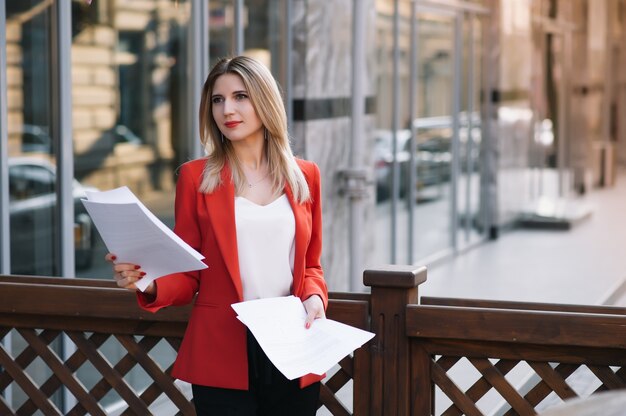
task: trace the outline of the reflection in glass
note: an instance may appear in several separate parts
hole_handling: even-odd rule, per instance
[[[410,18],[401,18],[399,42],[401,46],[399,66],[400,98],[400,128],[395,135],[397,150],[393,152],[392,110],[393,94],[393,67],[392,16],[380,15],[378,22],[379,40],[379,59],[377,97],[377,128],[373,133],[377,212],[377,248],[372,262],[384,263],[389,261],[391,216],[395,214],[397,225],[395,258],[397,263],[409,262],[409,236],[413,234],[413,261],[419,261],[438,254],[451,248],[451,215],[452,113],[453,92],[453,80],[455,47],[454,43],[455,17],[448,13],[419,13],[417,17],[418,84],[415,93],[418,113],[417,117],[407,114],[409,99],[409,79]],[[465,162],[466,170],[471,168],[472,174],[461,175],[461,181],[474,184],[471,188],[465,187],[463,192],[470,191],[471,204],[469,210],[477,210],[478,194],[478,184],[477,163],[470,167],[477,155],[477,147],[464,146],[461,151],[471,152],[472,163]],[[416,140],[416,178],[415,201],[408,201],[411,149],[411,140]],[[399,172],[398,203],[394,212],[390,209],[392,193],[392,166],[395,159]],[[473,140],[479,141],[480,122],[476,121],[471,128]],[[474,94],[478,101],[479,83],[475,81]],[[413,210],[413,230],[409,226],[409,216]],[[416,137],[411,137],[411,127],[415,127]],[[474,103],[474,113],[479,110],[478,104]],[[469,125],[465,120],[466,134]],[[463,85],[462,90],[467,90],[467,85]],[[476,46],[474,54],[479,53]],[[476,42],[481,41],[474,35]]]
[[[478,241],[483,231],[483,219],[479,210],[480,202],[480,145],[482,138],[482,129],[480,112],[481,72],[481,22],[479,18],[469,15],[464,20],[463,64],[461,113],[459,119],[459,171],[457,191],[458,227],[458,234],[457,241],[460,247]]]
[[[52,140],[50,136],[50,73],[51,61],[49,40],[51,23],[50,8],[42,1],[9,1],[6,6],[8,123],[11,248],[11,274],[57,275],[55,256],[55,220],[54,216],[56,179],[52,162],[54,158]]]
[[[73,124],[75,177],[81,184],[104,190],[126,185],[166,224],[173,226],[175,170],[189,156],[188,139],[191,135],[188,119],[186,70],[188,58],[186,51],[190,6],[188,1],[168,1],[118,2],[111,0],[102,0],[89,5],[84,2],[73,3],[72,60]],[[104,262],[105,248],[97,232],[93,229],[88,238],[81,232],[74,233],[78,242],[80,238],[90,250],[90,261],[77,262],[77,276],[100,278],[110,276],[110,265]]]
[[[402,144],[408,142],[410,135],[403,131],[396,135],[396,154],[394,154],[393,110],[394,106],[394,14],[393,7],[383,8],[377,5],[378,13],[376,25],[377,35],[376,60],[378,64],[376,68],[376,89],[377,93],[376,124],[376,129],[371,132],[369,139],[373,146],[374,172],[376,183],[375,229],[373,233],[376,237],[374,253],[367,260],[366,268],[371,265],[390,263],[392,258],[392,216],[396,215],[392,208],[393,185],[393,165],[396,159],[400,165],[405,158],[406,152],[402,152]],[[402,41],[408,39],[408,28],[405,24],[400,35],[401,39],[400,43],[406,45]],[[403,174],[399,173],[400,181],[399,192],[403,193],[402,178]],[[398,62],[399,68],[407,68],[408,62]],[[408,75],[405,70],[403,81],[408,84]],[[406,110],[406,106],[401,105],[399,111]],[[402,172],[402,166],[398,170]]]
[[[231,55],[233,52],[234,16],[234,2],[231,0],[211,0],[209,3],[209,52],[210,68],[222,57]],[[244,5],[244,26],[248,20],[247,15],[248,15],[246,7]]]
[[[419,13],[418,18],[418,74],[419,80],[417,88],[418,117],[413,122],[416,128],[417,152],[416,158],[417,170],[417,200],[411,202],[416,204],[413,234],[415,238],[413,258],[419,260],[443,251],[450,248],[451,171],[452,115],[454,38],[454,19],[447,15]]]
[[[282,1],[274,0],[246,0],[244,9],[246,16],[253,16],[254,18],[245,19],[244,36],[244,54],[255,58],[264,63],[277,77],[280,72],[280,64],[281,52],[285,50],[284,44],[286,36],[281,36],[283,21],[285,17],[283,7],[281,7]]]

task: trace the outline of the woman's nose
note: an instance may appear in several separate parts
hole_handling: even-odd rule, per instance
[[[231,101],[233,100],[225,99],[223,105],[223,110],[224,114],[232,114],[234,110],[234,103]]]

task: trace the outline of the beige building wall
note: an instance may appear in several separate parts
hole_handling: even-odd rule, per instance
[[[169,46],[172,37],[181,34],[175,30],[187,24],[184,17],[188,15],[189,4],[178,6],[171,2],[136,1],[132,2],[115,3],[115,7],[100,6],[97,14],[99,18],[95,24],[88,24],[73,38],[72,57],[74,145],[76,174],[84,182],[103,189],[126,185],[139,195],[145,197],[155,190],[171,190],[174,186],[171,163],[174,158],[174,141],[186,139],[173,130],[181,124],[173,125],[173,117],[180,116],[172,107],[171,98],[176,92],[171,89],[173,64],[181,59],[177,56],[173,56]],[[120,68],[126,65],[139,66],[140,71],[132,82],[133,91],[138,91],[139,108],[133,108],[133,114],[139,114],[141,130],[133,132],[143,140],[143,144],[115,143],[112,134],[106,134],[120,122],[122,108]],[[119,34],[123,31],[140,35],[142,42],[140,50],[130,52],[119,49]]]
[[[22,61],[23,57],[20,45],[21,35],[21,24],[17,21],[7,21],[6,39],[7,43],[6,48],[7,70],[7,94],[8,112],[7,116],[8,126],[8,147],[10,156],[15,156],[21,154],[21,136],[19,127],[23,125],[23,80]]]

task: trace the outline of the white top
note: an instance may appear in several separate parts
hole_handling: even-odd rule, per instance
[[[290,294],[293,278],[293,272],[295,245],[295,220],[288,198],[284,194],[266,206],[259,205],[243,197],[235,197],[235,217],[238,254],[244,301],[270,297],[286,296]]]

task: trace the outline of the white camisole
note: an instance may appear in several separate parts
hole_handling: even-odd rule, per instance
[[[284,194],[266,206],[259,205],[243,197],[235,197],[235,216],[239,265],[243,288],[243,296],[245,301],[255,299],[290,295],[293,278],[293,270],[295,246],[295,221],[288,197]]]

